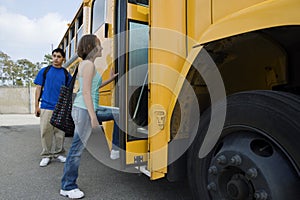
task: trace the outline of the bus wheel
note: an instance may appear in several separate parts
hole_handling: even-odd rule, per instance
[[[201,119],[199,131],[189,151],[188,164],[188,175],[191,189],[195,199],[208,200],[284,200],[291,200],[300,199],[300,180],[299,176],[300,156],[300,98],[294,95],[282,92],[266,91],[252,91],[239,93],[229,96],[227,100],[227,107],[226,118],[223,130],[221,136],[211,152],[204,158],[200,159],[198,155],[208,124],[210,116],[209,112],[203,114]]]

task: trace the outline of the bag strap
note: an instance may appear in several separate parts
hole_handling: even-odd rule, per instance
[[[73,75],[69,86],[69,90],[72,91],[74,87],[75,82],[78,71],[78,66],[77,66]]]
[[[69,76],[69,72],[64,68],[63,68],[65,75],[65,83],[66,87],[68,84]]]

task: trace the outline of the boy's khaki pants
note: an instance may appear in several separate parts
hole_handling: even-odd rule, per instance
[[[41,156],[44,157],[56,157],[61,154],[64,153],[64,149],[63,144],[64,146],[65,133],[61,130],[55,127],[50,124],[50,120],[53,112],[52,110],[42,109],[41,108],[40,123],[41,139],[42,147],[42,151]]]

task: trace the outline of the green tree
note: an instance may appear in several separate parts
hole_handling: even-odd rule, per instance
[[[10,69],[9,74],[11,78],[12,82],[12,85],[15,86],[21,86],[22,84],[22,66],[21,66],[17,63],[13,62],[12,67]]]
[[[52,64],[52,55],[51,54],[48,54],[44,55],[44,60],[43,64],[50,65]]]
[[[32,85],[33,82],[38,72],[43,66],[48,65],[52,63],[52,55],[48,54],[44,56],[44,61],[35,63],[35,64],[30,61],[26,59],[20,59],[15,62],[11,60],[10,56],[9,56],[5,53],[1,51],[0,52],[0,86],[3,85],[24,86]]]
[[[34,64],[30,61],[26,59],[19,59],[21,60],[17,60],[16,64],[17,68],[17,80],[21,80],[18,82],[17,81],[17,85],[22,85],[27,86],[32,84],[35,77],[39,69],[39,67],[35,64]]]
[[[10,75],[12,70],[14,66],[14,62],[11,60],[10,56],[9,56],[5,53],[1,51],[0,52],[0,69],[1,81],[1,85],[5,84],[9,85],[9,84],[13,83],[13,79]]]

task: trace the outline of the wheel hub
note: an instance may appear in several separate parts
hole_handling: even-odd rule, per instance
[[[249,188],[247,183],[242,179],[238,177],[233,177],[227,184],[227,193],[231,199],[238,200],[246,199],[249,195]]]
[[[207,188],[212,200],[222,199],[227,200],[270,200],[285,199],[285,195],[287,188],[282,188],[282,179],[279,177],[286,177],[288,183],[295,182],[296,177],[293,169],[286,160],[281,152],[272,144],[265,139],[250,132],[248,132],[241,134],[233,134],[226,137],[217,145],[215,155],[211,160],[210,166],[208,170],[207,183]]]

